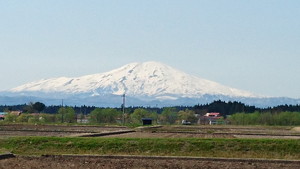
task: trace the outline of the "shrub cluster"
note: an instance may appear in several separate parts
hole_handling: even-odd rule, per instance
[[[238,125],[272,125],[287,126],[300,125],[300,112],[281,112],[277,113],[265,112],[261,113],[259,112],[255,112],[253,113],[237,113],[230,116],[228,118],[231,124]]]

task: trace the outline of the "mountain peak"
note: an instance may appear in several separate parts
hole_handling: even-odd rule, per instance
[[[104,73],[83,76],[76,78],[64,78],[66,77],[59,78],[47,79],[29,83],[9,90],[12,92],[43,92],[48,94],[51,93],[61,93],[67,95],[87,95],[91,96],[111,94],[120,95],[125,93],[130,96],[141,98],[146,97],[155,99],[170,98],[174,99],[182,97],[191,98],[196,98],[207,94],[214,95],[223,95],[233,97],[256,97],[252,93],[224,86],[215,82],[190,75],[159,62],[149,61],[150,62],[136,63],[131,63],[114,70]]]
[[[125,71],[127,70],[132,72],[134,70],[145,71],[143,72],[148,71],[150,73],[149,71],[156,70],[162,70],[173,69],[175,68],[171,68],[171,67],[160,62],[150,61],[146,62],[136,62],[128,64],[127,64],[123,66],[118,69],[114,69],[117,70]]]

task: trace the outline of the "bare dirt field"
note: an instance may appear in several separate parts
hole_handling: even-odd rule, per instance
[[[167,132],[143,132],[139,131],[141,132],[135,132],[122,134],[116,135],[112,135],[102,136],[105,137],[110,137],[127,138],[236,138],[232,135],[226,134],[215,134],[197,133],[185,133]]]
[[[17,168],[26,168],[37,169],[42,168],[47,169],[54,168],[58,169],[67,168],[120,168],[137,168],[141,169],[146,168],[170,168],[174,169],[179,168],[206,168],[208,169],[221,168],[236,169],[234,168],[253,169],[255,168],[264,169],[278,168],[283,169],[296,169],[300,168],[300,161],[287,161],[265,160],[253,160],[243,159],[239,160],[229,159],[188,158],[145,157],[135,158],[121,156],[107,157],[95,156],[50,156],[34,157],[18,156],[15,158],[4,159],[0,160],[0,169]],[[142,128],[134,129],[135,132],[102,136],[100,137],[116,137],[139,138],[282,138],[289,138],[300,139],[300,131],[290,127],[271,127],[255,126],[251,127],[229,126],[163,126],[155,128]],[[80,135],[119,131],[129,129],[126,127],[117,127],[81,126],[39,125],[30,125],[15,124],[11,125],[0,125],[0,138],[16,136],[51,136],[66,137]]]
[[[109,127],[101,126],[74,126],[52,125],[31,125],[15,124],[11,124],[9,125],[0,125],[0,138],[2,138],[14,136],[55,136],[60,137],[71,136],[81,134],[87,134],[100,133],[114,131],[126,130],[127,128],[126,127],[118,126],[107,126]]]
[[[159,128],[143,128],[135,132],[122,134],[118,135],[108,135],[102,137],[111,137],[134,138],[270,138],[275,139],[273,138],[284,139],[300,139],[300,132],[290,127],[269,127],[255,126],[251,127],[229,126],[174,126],[164,126]]]
[[[58,169],[73,168],[75,169],[88,168],[92,169],[97,168],[123,168],[144,169],[153,168],[158,169],[162,168],[179,169],[197,168],[210,169],[217,169],[221,168],[226,169],[274,169],[278,168],[283,169],[296,169],[300,168],[300,161],[287,161],[265,160],[248,160],[230,159],[190,158],[157,157],[129,157],[123,156],[103,157],[97,156],[93,157],[83,156],[52,156],[46,157],[42,157],[19,157],[0,160],[0,169],[16,168],[31,169],[37,169],[41,168],[46,169]]]
[[[0,138],[10,137],[15,136],[55,136],[59,137],[74,136],[85,136],[92,135],[104,137],[143,138],[259,138],[300,139],[300,131],[296,126],[295,128],[289,127],[276,127],[254,126],[164,126],[156,128],[150,128],[146,127],[137,129],[135,129],[136,132],[125,133],[121,134],[103,135],[96,135],[102,133],[106,133],[118,131],[124,131],[129,129],[127,127],[117,126],[74,126],[52,125],[34,125],[12,124],[9,125],[0,125]]]

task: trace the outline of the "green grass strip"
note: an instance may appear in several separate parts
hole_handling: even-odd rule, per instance
[[[96,138],[73,138],[51,137],[11,137],[13,138],[1,139],[0,142],[0,148],[11,152],[15,154],[26,155],[34,155],[51,154],[55,155],[64,154],[87,154],[110,155],[150,155],[173,156],[185,156],[208,157],[242,158],[257,158],[280,159],[300,159],[300,140],[286,139],[216,139],[180,138],[176,139],[172,138]]]

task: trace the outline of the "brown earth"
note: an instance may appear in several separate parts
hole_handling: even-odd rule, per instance
[[[274,169],[278,168],[283,169],[296,169],[300,168],[300,161],[286,161],[264,160],[244,160],[226,159],[184,158],[180,158],[150,157],[132,157],[117,156],[111,157],[92,157],[82,156],[78,157],[74,156],[68,157],[70,156],[50,156],[48,157],[19,157],[0,160],[0,169],[11,169],[15,168],[30,169],[41,169],[39,168],[48,169],[72,169],[72,168],[76,169],[115,168],[119,168],[148,169],[153,168],[158,169],[162,168],[167,169],[187,169],[192,168],[215,169],[223,168],[224,169]]]
[[[296,139],[300,139],[300,133],[298,128],[284,127],[275,127],[253,126],[208,126],[210,125],[202,126],[184,126],[163,126],[159,128],[144,128],[139,128],[134,132],[122,134],[117,134],[101,136],[102,137],[116,137],[139,138],[279,138]],[[0,138],[3,138],[15,136],[56,136],[58,137],[75,136],[97,135],[99,133],[103,133],[128,130],[128,127],[116,126],[80,126],[46,125],[40,125],[10,124],[8,125],[0,125]]]
[[[121,134],[119,135],[112,135],[102,136],[105,137],[142,138],[256,138],[289,139],[300,139],[300,133],[294,130],[289,127],[277,127],[247,126],[245,127],[241,126],[164,126],[160,128],[145,128],[137,130],[137,132]]]
[[[157,132],[151,133],[153,132],[131,132],[133,133],[128,133],[116,135],[111,135],[104,136],[102,137],[107,137],[130,138],[234,138],[234,136],[233,135],[225,134],[215,134],[197,133],[183,133],[169,132],[163,133]]]
[[[70,136],[81,134],[85,134],[100,133],[112,131],[127,130],[127,127],[115,126],[106,126],[108,127],[102,126],[75,126],[53,125],[36,125],[14,124],[11,124],[7,125],[0,125],[0,138],[10,137],[15,136],[55,136],[59,137]]]
[[[159,157],[155,158],[151,157],[144,158],[114,157],[93,157],[83,156],[79,157],[73,156],[26,157],[18,156],[15,158],[4,159],[0,160],[0,169],[21,168],[39,169],[42,168],[47,169],[54,168],[58,169],[69,168],[121,168],[170,168],[174,169],[179,168],[226,168],[235,169],[239,168],[248,169],[260,168],[265,169],[269,168],[292,169],[300,168],[300,161],[284,161],[262,160],[247,160],[219,159],[207,159],[171,158]],[[137,129],[137,132],[105,136],[101,137],[117,137],[140,138],[226,138],[291,138],[300,139],[300,134],[299,130],[290,130],[293,128],[285,127],[274,128],[272,127],[258,127],[222,126],[166,126],[159,128],[147,128]],[[125,127],[117,127],[81,126],[42,125],[31,125],[13,124],[11,125],[0,125],[0,138],[16,136],[56,136],[60,137],[98,133],[108,132],[112,131],[129,130]]]

